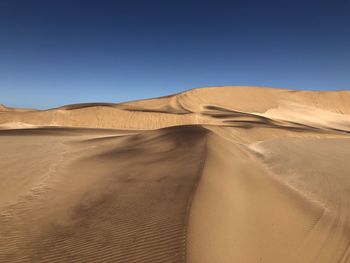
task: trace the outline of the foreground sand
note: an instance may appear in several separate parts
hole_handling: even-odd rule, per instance
[[[168,97],[120,104],[78,104],[45,111],[21,110],[0,106],[0,262],[238,262],[242,263],[265,262],[350,262],[350,157],[350,92],[309,92],[250,87],[220,87],[194,90]]]

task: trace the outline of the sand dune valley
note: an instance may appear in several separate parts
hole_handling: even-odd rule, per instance
[[[47,110],[21,109],[0,105],[0,262],[137,262],[244,263],[350,263],[350,91],[302,91],[268,88],[235,86],[200,88],[165,97],[121,103],[94,103],[69,105]]]

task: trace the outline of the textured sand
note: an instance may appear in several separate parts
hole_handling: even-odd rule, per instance
[[[205,263],[228,262],[251,263],[258,262],[277,263],[350,262],[350,91],[315,92],[251,87],[212,87],[193,90],[167,97],[118,104],[108,103],[74,104],[44,111],[25,109],[14,109],[0,104],[0,262],[184,262]]]

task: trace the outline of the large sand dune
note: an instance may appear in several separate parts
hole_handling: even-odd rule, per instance
[[[116,104],[112,103],[75,104],[47,110],[14,109],[0,104],[0,262],[136,262],[253,263],[257,262],[286,263],[350,262],[350,91],[304,91],[251,87],[212,87],[192,90],[171,96]]]

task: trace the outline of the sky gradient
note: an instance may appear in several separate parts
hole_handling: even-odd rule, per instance
[[[43,109],[78,102],[118,102],[167,95],[196,87],[230,85],[252,85],[299,89],[325,90],[336,89],[350,89],[350,0],[288,0],[196,1],[95,1],[53,0],[49,1],[13,0],[0,0],[0,103],[16,107],[31,107]]]

